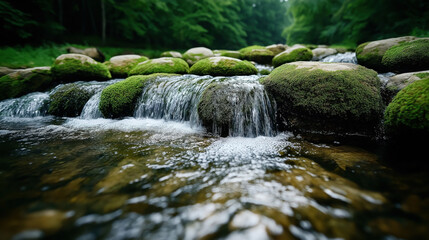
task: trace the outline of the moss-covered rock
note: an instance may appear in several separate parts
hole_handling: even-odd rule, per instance
[[[404,37],[392,38],[375,41],[369,42],[364,43],[359,45],[356,49],[356,56],[359,64],[372,69],[379,71],[387,71],[386,67],[382,63],[382,59],[386,51],[393,46],[398,45],[399,43],[411,41],[416,39],[416,37],[410,36],[406,36]]]
[[[108,69],[108,67],[103,64],[97,62],[91,58],[87,56],[80,54],[65,54],[58,56],[51,69],[53,77],[56,81],[63,82],[87,81],[94,80],[106,80],[111,78],[111,75]]]
[[[180,52],[174,51],[165,51],[167,52],[163,52],[160,56],[161,57],[171,57],[178,58],[182,58],[182,54]]]
[[[82,87],[75,84],[69,84],[62,87],[52,94],[50,97],[51,102],[49,106],[48,113],[52,115],[63,117],[74,117],[79,116],[87,101],[89,100],[93,93],[90,91]]]
[[[422,135],[429,136],[429,77],[413,83],[401,90],[387,107],[385,113],[384,123],[388,134],[393,135],[407,136]]]
[[[380,92],[380,82],[376,72],[355,64],[343,63],[301,62],[285,64],[273,70],[269,76],[263,78],[262,82],[267,90],[277,102],[279,122],[284,124],[289,129],[301,131],[315,131],[332,132],[337,134],[360,133],[372,134],[381,119],[383,108]]]
[[[137,100],[142,93],[143,88],[148,81],[152,81],[161,76],[174,76],[171,74],[153,74],[144,76],[143,75],[131,76],[124,80],[111,85],[105,88],[102,92],[99,107],[100,110],[105,117],[112,118],[119,118],[128,116],[132,116],[135,106]]]
[[[338,53],[338,51],[337,50],[333,48],[323,47],[318,47],[310,51],[312,51],[313,56],[312,60],[315,61],[321,60],[321,59],[334,54]]]
[[[399,75],[392,76],[382,89],[382,93],[383,99],[386,104],[390,103],[393,98],[399,91],[403,89],[407,86],[416,81],[420,80],[424,78],[429,77],[429,70],[426,71],[414,72],[398,74]]]
[[[419,39],[412,41],[400,43],[400,44],[393,46],[387,50],[383,56],[382,60],[382,64],[387,67],[388,71],[399,72],[405,72],[425,70],[429,70],[429,38],[427,39]]]
[[[213,51],[207,48],[203,47],[195,47],[197,48],[192,48],[186,51],[183,55],[183,59],[191,66],[197,62],[198,61],[205,58],[211,57],[215,56],[214,55]]]
[[[207,58],[199,61],[191,67],[190,72],[192,74],[201,75],[224,76],[247,75],[257,74],[257,70],[255,66],[250,62],[228,57],[210,57],[212,58]]]
[[[271,64],[271,62],[275,54],[271,51],[262,46],[254,45],[255,46],[250,46],[239,50],[239,52],[243,55],[243,59],[256,62],[256,63],[265,64]]]
[[[138,64],[130,71],[129,75],[147,75],[155,73],[164,73],[187,74],[189,71],[189,66],[183,59],[177,58],[164,57],[162,58],[152,59],[142,62]]]
[[[217,57],[221,56],[225,57],[229,57],[238,59],[242,59],[243,58],[242,54],[238,51],[228,50],[214,50],[214,55]]]
[[[287,49],[287,50],[275,56],[272,60],[272,64],[276,67],[286,63],[298,61],[308,61],[312,59],[313,55],[312,51],[308,48],[298,45]]]
[[[288,46],[283,44],[274,44],[264,47],[274,53],[274,55],[276,55],[284,51],[288,48]]]
[[[11,73],[0,78],[0,100],[19,97],[32,92],[39,91],[44,91],[53,85],[53,82],[51,74],[50,67],[37,67],[26,69],[16,70]]]
[[[129,55],[121,55],[112,57],[110,60],[104,63],[108,68],[113,78],[114,77],[121,78],[126,77],[128,76],[130,71],[139,63],[140,63],[145,61],[149,59],[147,57],[138,55],[131,54]]]
[[[100,49],[92,47],[93,48],[88,48],[82,49],[76,48],[71,46],[67,48],[67,52],[69,53],[80,54],[85,55],[99,62],[104,62],[105,60],[105,56],[100,50]]]

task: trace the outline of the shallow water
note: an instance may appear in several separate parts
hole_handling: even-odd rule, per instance
[[[280,133],[275,136],[241,137],[222,138],[207,134],[204,129],[191,122],[148,118],[126,118],[121,120],[73,118],[56,118],[48,116],[36,116],[29,118],[2,116],[0,122],[0,239],[255,239],[421,239],[429,237],[429,196],[428,177],[425,172],[409,173],[392,169],[385,162],[381,146],[350,146],[337,141],[320,143],[313,143],[287,132]]]

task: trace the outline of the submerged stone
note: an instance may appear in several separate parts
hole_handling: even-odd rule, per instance
[[[32,68],[16,70],[0,78],[0,100],[19,97],[32,92],[39,91],[44,91],[53,86],[53,79],[52,79],[50,67],[36,67]]]
[[[373,134],[382,114],[383,106],[379,89],[381,84],[376,72],[355,64],[345,63],[299,62],[295,62],[280,66],[272,71],[270,75],[263,79],[262,82],[266,89],[277,102],[279,123],[290,129],[298,131],[321,131],[333,132],[337,134],[343,134],[359,132]]]
[[[195,47],[197,48],[192,48],[186,51],[183,55],[183,59],[191,66],[197,62],[198,61],[205,58],[211,57],[215,56],[214,55],[213,51],[207,48],[203,47]]]
[[[147,57],[133,54],[129,54],[131,55],[121,55],[112,57],[110,60],[104,63],[109,69],[110,72],[113,77],[126,77],[130,74],[129,73],[137,64],[145,61],[149,59]]]
[[[87,81],[96,80],[106,80],[112,78],[107,66],[97,62],[93,59],[87,56],[80,54],[64,54],[57,57],[51,69],[53,77],[56,81],[63,82]]]
[[[224,76],[245,75],[249,75],[256,74],[257,70],[255,66],[251,63],[247,61],[242,61],[238,59],[227,57],[211,57],[199,61],[191,67],[190,72],[192,74],[201,75]]]
[[[147,75],[157,73],[168,73],[181,74],[185,74],[189,72],[189,67],[187,63],[183,60],[179,58],[164,57],[160,58],[147,60],[138,64],[130,71],[129,75]]]

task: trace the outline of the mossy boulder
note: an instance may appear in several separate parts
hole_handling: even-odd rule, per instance
[[[88,90],[83,87],[76,84],[69,84],[60,88],[51,95],[50,96],[51,101],[49,106],[48,113],[55,116],[66,117],[76,117],[80,115],[86,103],[91,97],[93,93],[92,91]]]
[[[211,57],[215,56],[214,55],[213,51],[207,48],[203,47],[195,47],[197,48],[192,48],[186,51],[183,55],[183,59],[191,66],[197,62],[198,61],[205,58]]]
[[[131,54],[129,55],[121,55],[112,57],[110,60],[104,63],[108,68],[113,78],[114,77],[121,78],[126,77],[128,76],[130,71],[139,63],[140,63],[145,61],[149,59],[147,57],[138,55]]]
[[[229,57],[238,59],[242,59],[243,58],[242,54],[238,51],[228,50],[214,50],[214,55],[217,57],[223,56],[224,57]]]
[[[102,92],[99,107],[100,110],[105,117],[112,118],[119,118],[128,116],[132,116],[134,111],[137,100],[141,95],[144,87],[147,82],[156,80],[157,77],[168,76],[175,76],[172,74],[154,74],[150,75],[143,75],[131,76],[124,80],[111,85],[105,88]]]
[[[311,131],[328,132],[340,135],[345,135],[354,133],[373,134],[381,118],[383,107],[380,92],[381,83],[376,72],[358,65],[347,63],[298,62],[285,64],[273,70],[262,82],[269,94],[276,100],[278,108],[278,121],[286,128],[300,132]]]
[[[386,104],[390,103],[393,98],[399,91],[403,89],[407,86],[416,81],[420,80],[424,78],[429,77],[429,70],[425,71],[424,71],[405,73],[400,74],[390,77],[388,81],[382,89],[382,95],[384,100]]]
[[[429,77],[417,81],[402,89],[387,107],[385,111],[384,125],[388,134],[392,136],[400,136],[411,137],[415,135],[418,136],[425,135],[427,140],[429,136]]]
[[[207,58],[199,61],[191,67],[190,72],[192,74],[200,75],[223,76],[248,75],[256,74],[257,70],[255,66],[250,62],[228,57],[210,57],[212,58]]]
[[[111,75],[107,66],[101,63],[96,62],[95,60],[87,56],[80,54],[64,54],[57,57],[51,69],[55,81],[64,82],[86,81],[97,80],[107,80],[111,78]]]
[[[129,75],[147,75],[157,73],[164,73],[187,74],[189,71],[189,65],[183,60],[179,58],[164,57],[162,58],[152,59],[142,62],[138,64],[130,71]]]
[[[416,39],[416,37],[410,36],[403,36],[405,37],[392,38],[375,41],[369,42],[364,43],[359,45],[356,49],[356,56],[359,64],[372,69],[379,71],[387,71],[386,66],[382,64],[382,59],[386,51],[390,48],[400,43],[405,42],[411,41]]]
[[[105,60],[105,56],[100,50],[100,49],[94,47],[90,48],[81,49],[73,47],[68,47],[67,50],[68,53],[80,54],[85,55],[99,62],[104,62]]]
[[[393,46],[387,50],[383,56],[382,60],[382,64],[387,67],[388,70],[394,72],[405,72],[427,70],[429,69],[429,38],[425,39],[419,39],[411,41],[401,43],[397,45]]]
[[[0,100],[19,97],[32,92],[39,91],[45,91],[53,85],[53,79],[52,79],[50,67],[38,67],[34,68],[16,70],[0,78]]]
[[[180,52],[174,51],[166,51],[162,53],[160,57],[171,57],[178,58],[182,58],[182,54]]]
[[[273,66],[277,67],[283,64],[291,62],[300,61],[308,61],[312,59],[313,55],[312,51],[308,48],[304,47],[300,45],[298,45],[287,49],[287,50],[275,56],[272,61]]]
[[[274,53],[274,55],[276,55],[284,51],[288,48],[288,46],[283,44],[274,44],[264,47]]]
[[[240,52],[243,56],[243,59],[256,62],[256,63],[265,64],[271,64],[271,62],[275,54],[271,51],[262,46],[254,45],[255,46],[251,46],[241,49],[240,48]]]

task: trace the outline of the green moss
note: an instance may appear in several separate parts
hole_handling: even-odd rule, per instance
[[[19,97],[32,92],[39,91],[44,91],[52,86],[53,82],[50,70],[40,69],[36,69],[32,70],[29,70],[30,72],[24,74],[24,73],[17,72],[10,74],[4,76],[0,78],[0,100]]]
[[[414,75],[418,77],[421,79],[429,77],[429,72],[424,72],[422,73],[418,73]]]
[[[241,53],[238,51],[222,50],[216,50],[213,52],[221,55],[219,56],[229,57],[238,59],[242,59],[243,57],[242,53]]]
[[[239,50],[240,53],[245,54],[251,52],[251,51],[256,49],[257,50],[263,50],[267,49],[263,46],[257,45],[254,45],[250,46],[243,48]]]
[[[256,62],[262,64],[271,64],[271,62],[274,56],[274,53],[271,51],[265,48],[262,49],[256,48],[254,49],[243,51],[243,58],[247,60]]]
[[[311,50],[307,48],[298,48],[288,53],[283,53],[278,55],[273,58],[272,63],[275,67],[277,67],[283,64],[291,62],[300,61],[308,61],[312,59],[313,55]]]
[[[143,56],[141,58],[135,59],[131,61],[129,61],[120,66],[112,64],[110,61],[105,62],[104,65],[106,65],[108,68],[110,72],[113,77],[126,77],[128,76],[130,71],[140,63],[145,61],[149,59],[148,58]]]
[[[56,81],[65,82],[85,81],[94,80],[106,80],[111,78],[111,75],[108,69],[104,64],[98,63],[94,64],[87,62],[83,63],[79,60],[69,58],[71,59],[65,59],[59,62],[54,64],[51,69],[53,76]]]
[[[412,134],[417,131],[429,133],[429,77],[424,79],[420,80],[413,83],[401,90],[394,98],[387,108],[386,107],[384,122],[386,129],[389,133],[394,135],[399,134],[399,135],[403,134],[408,135]]]
[[[387,69],[386,68],[382,63],[383,54],[385,54],[379,51],[381,50],[376,49],[363,53],[363,49],[371,42],[367,42],[358,46],[356,50],[356,57],[358,61],[358,63],[366,67],[380,71],[384,71]]]
[[[262,75],[268,75],[272,72],[270,70],[266,69],[262,69],[262,70],[258,72]]]
[[[90,98],[93,93],[75,84],[70,84],[66,85],[59,89],[53,94],[50,97],[51,102],[48,111],[49,114],[57,116],[66,117],[74,117],[79,116],[86,103]]]
[[[297,68],[297,66],[292,64],[285,64],[273,70],[270,75],[262,80],[267,90],[276,100],[280,113],[281,121],[287,121],[290,128],[300,128],[313,130],[330,131],[358,131],[365,130],[374,126],[379,120],[383,107],[380,92],[380,82],[375,71],[370,70],[360,66],[356,66],[357,70],[346,70],[326,71],[319,69]]]
[[[189,66],[184,60],[177,58],[169,58],[165,57],[167,58],[152,59],[141,63],[137,65],[130,71],[129,75],[147,75],[155,73],[166,73],[185,74],[189,72]]]
[[[191,67],[190,72],[192,74],[201,75],[224,76],[245,75],[249,75],[256,74],[257,70],[253,64],[247,61],[243,61],[225,57],[218,57],[220,58],[214,57],[216,58],[207,58],[199,61]]]
[[[402,72],[409,72],[423,70],[427,70],[429,63],[429,39],[420,39],[413,41],[407,42],[403,42],[388,49],[385,53],[382,59],[382,64],[388,67],[389,71]]]
[[[128,78],[124,80],[109,86],[104,89],[101,95],[100,103],[99,108],[102,113],[105,117],[113,118],[117,118],[129,116],[132,116],[135,106],[137,100],[140,96],[142,92],[143,88],[148,81],[154,80],[158,77],[163,76],[174,76],[171,74],[154,74],[150,75],[144,76],[141,75],[128,77]]]

